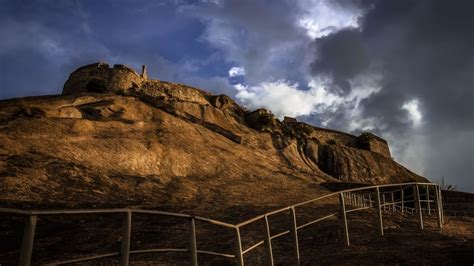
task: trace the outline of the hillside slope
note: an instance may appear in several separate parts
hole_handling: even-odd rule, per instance
[[[322,182],[355,182],[375,184],[425,180],[392,160],[385,141],[371,134],[356,137],[345,133],[313,127],[289,118],[282,122],[264,109],[249,112],[225,95],[214,95],[183,85],[147,79],[146,73],[139,74],[124,66],[109,67],[105,64],[99,63],[80,68],[72,73],[65,86],[63,95],[21,98],[0,101],[0,200],[4,206],[31,205],[42,206],[169,205],[209,212],[247,205],[269,206],[284,205],[320,195],[327,191],[318,184]]]

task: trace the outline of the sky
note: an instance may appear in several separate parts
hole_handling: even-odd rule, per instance
[[[419,174],[439,183],[443,176],[446,183],[462,191],[474,192],[474,39],[474,1],[468,0],[241,0],[161,1],[89,0],[73,1],[33,0],[0,0],[0,99],[60,93],[69,74],[79,66],[100,61],[112,64],[126,64],[138,70],[145,63],[151,78],[187,84],[218,94],[227,94],[249,109],[268,108],[278,117],[290,116],[307,123],[357,134],[368,130],[388,140],[394,159]]]

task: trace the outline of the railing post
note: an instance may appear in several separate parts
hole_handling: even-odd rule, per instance
[[[391,203],[392,208],[392,212],[395,212],[395,205],[394,194],[395,193],[391,192],[391,199],[392,205]]]
[[[294,255],[295,265],[300,265],[299,243],[298,236],[297,225],[295,208],[293,207],[291,207],[291,229],[290,229],[293,241],[293,243],[294,251],[293,249]]]
[[[401,211],[403,214],[404,210],[404,189],[402,186],[401,193],[401,197],[400,195],[401,199]]]
[[[264,220],[265,236],[265,240],[266,255],[266,259],[267,265],[271,265],[272,266],[274,265],[272,249],[271,238],[271,233],[269,225],[268,216],[266,215],[264,215]]]
[[[427,209],[428,215],[431,215],[430,200],[429,185],[426,185],[426,193]]]
[[[368,196],[369,203],[369,207],[372,208],[373,206],[370,192]]]
[[[414,189],[415,201],[416,212],[418,217],[419,225],[419,229],[422,230],[423,230],[423,222],[421,206],[420,198],[420,194],[418,185],[414,185],[413,188]]]
[[[441,187],[438,186],[439,198],[439,204],[441,212],[441,223],[444,224],[444,209],[442,197],[442,191]]]
[[[25,220],[25,225],[24,229],[22,242],[20,254],[19,265],[22,266],[29,266],[31,263],[31,259],[32,255],[35,232],[35,231],[37,220],[37,216],[31,215],[32,216],[27,216]]]
[[[380,198],[380,194],[379,187],[376,187],[375,203],[378,217],[379,230],[382,237],[384,234],[383,221],[382,214]]]
[[[131,211],[127,211],[125,214],[123,222],[122,234],[121,243],[121,247],[120,256],[121,254],[120,265],[122,266],[126,266],[130,263],[129,262],[130,244],[131,232],[132,214]]]
[[[382,201],[383,209],[385,212],[386,208],[386,202],[385,193],[382,193]]]
[[[189,240],[190,260],[190,265],[197,266],[198,264],[197,249],[196,232],[195,223],[195,219],[194,217],[189,220],[189,235],[190,239]]]
[[[345,204],[344,199],[342,191],[339,195],[341,211],[341,217],[343,221],[344,230],[345,240],[347,246],[350,246],[349,233],[348,228],[348,224],[346,215]]]
[[[442,212],[440,207],[439,192],[438,187],[436,184],[434,187],[434,194],[435,198],[434,200],[436,205],[437,217],[438,226],[441,230],[443,228],[441,214],[442,216]]]
[[[236,265],[241,266],[245,265],[244,264],[243,253],[241,239],[240,233],[240,229],[237,227],[235,228],[236,240]]]

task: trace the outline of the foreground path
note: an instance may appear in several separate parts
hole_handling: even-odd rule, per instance
[[[105,263],[114,263],[120,254],[120,264],[127,265],[130,259],[131,264],[151,263],[182,264],[190,261],[194,264],[230,263],[229,259],[241,265],[245,263],[260,264],[271,262],[277,264],[295,264],[296,258],[301,263],[356,263],[406,263],[465,263],[471,260],[474,227],[471,218],[450,218],[450,224],[441,230],[441,213],[431,207],[437,207],[440,202],[439,191],[435,185],[426,183],[406,183],[399,184],[359,188],[330,194],[313,200],[283,208],[235,225],[200,217],[136,209],[119,209],[97,210],[67,210],[28,212],[3,209],[2,212],[11,212],[2,221],[0,262],[13,263],[19,256],[21,265],[29,265],[29,248],[34,247],[32,262],[47,263],[72,258],[82,258],[96,254],[109,254],[107,258],[92,261],[96,264],[105,259]],[[411,204],[418,210],[424,205],[431,215],[424,215],[423,224],[418,215],[396,212],[406,208]],[[28,216],[23,236],[20,231],[21,217],[15,217],[14,212]],[[20,257],[18,249],[22,237],[22,249]],[[250,207],[244,213],[257,212]],[[425,187],[425,194],[420,196],[421,187]],[[32,239],[36,231],[35,243],[28,239]],[[42,222],[35,228],[37,219]],[[386,193],[392,198],[386,201]],[[312,223],[316,218],[319,223]],[[425,231],[420,230],[424,224]],[[416,193],[407,196],[409,192]]]
[[[474,217],[446,217],[444,228],[439,230],[434,216],[425,216],[425,230],[419,231],[415,215],[384,212],[385,235],[381,237],[378,233],[377,217],[374,210],[365,210],[360,212],[349,214],[351,238],[351,246],[347,247],[344,242],[343,227],[339,219],[331,219],[299,231],[301,258],[302,265],[322,264],[355,265],[399,264],[404,265],[471,265],[474,261]],[[117,216],[100,217],[84,217],[71,221],[58,217],[54,220],[43,220],[47,225],[38,227],[37,238],[33,255],[34,264],[49,262],[57,259],[74,258],[81,254],[102,253],[120,249],[120,238],[115,236],[120,232],[121,223]],[[151,221],[138,218],[133,227],[132,248],[180,247],[186,249],[187,235],[187,226],[173,219],[163,219],[159,221]],[[22,230],[22,222],[12,220],[7,224],[3,222],[0,232],[1,245],[0,262],[4,265],[15,265],[18,257]],[[233,249],[232,233],[210,227],[198,233],[198,248],[231,253]],[[187,254],[170,252],[155,254],[135,254],[130,257],[130,265],[188,265],[189,258]],[[292,239],[286,236],[273,241],[275,265],[291,265],[292,257]],[[244,257],[247,265],[264,265],[264,247],[260,246]],[[200,254],[198,262],[202,265],[234,265],[233,260]],[[246,248],[257,239],[253,238],[255,228],[249,228],[242,231],[243,244]],[[118,264],[119,258],[110,258],[81,263],[81,265]],[[288,225],[275,219],[272,231],[277,232]],[[336,208],[334,205],[327,208]]]

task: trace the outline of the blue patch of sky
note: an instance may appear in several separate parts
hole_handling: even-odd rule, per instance
[[[59,93],[63,83],[70,72],[81,65],[98,61],[105,61],[112,64],[146,64],[153,65],[159,56],[171,64],[178,66],[177,71],[188,71],[193,75],[203,78],[219,76],[226,77],[228,71],[234,64],[225,60],[222,52],[213,48],[200,37],[206,27],[199,20],[180,11],[178,7],[184,3],[176,1],[80,1],[1,1],[0,21],[15,23],[19,28],[17,32],[10,30],[0,31],[6,34],[5,39],[20,40],[24,32],[28,37],[17,47],[12,47],[0,57],[1,71],[1,98],[7,98],[31,95]],[[55,48],[57,44],[59,49],[66,48],[67,56],[50,54]],[[15,73],[21,73],[29,70],[29,78],[19,81],[15,78]],[[50,38],[52,47],[45,47],[41,42]],[[189,63],[195,67],[187,69],[180,67]],[[179,75],[187,75],[179,72],[176,81],[180,82]]]
[[[206,27],[200,21],[179,11],[178,6],[171,2],[160,4],[151,1],[146,5],[135,5],[111,2],[94,1],[91,6],[85,6],[85,10],[89,15],[89,23],[96,38],[108,48],[114,54],[128,57],[137,57],[143,60],[153,60],[153,56],[159,56],[172,63],[179,64],[185,64],[189,62],[197,66],[194,72],[201,77],[226,76],[227,71],[231,64],[226,62],[221,54],[199,38]]]

